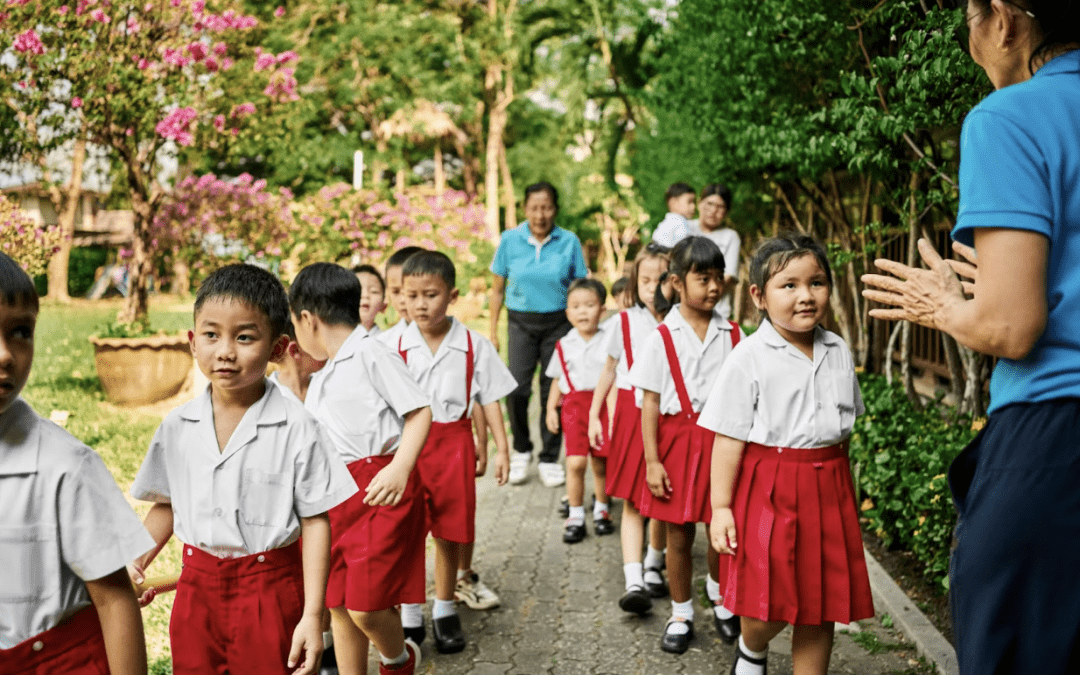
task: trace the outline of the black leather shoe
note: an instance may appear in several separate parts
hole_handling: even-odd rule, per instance
[[[719,637],[727,644],[733,644],[741,634],[741,622],[739,616],[733,616],[727,619],[721,619],[713,612],[714,622]]]
[[[608,517],[605,517],[594,520],[594,527],[595,533],[599,536],[608,535],[614,533],[616,529],[614,524]]]
[[[410,640],[418,646],[424,641],[426,634],[425,624],[422,622],[419,627],[404,627],[403,629],[405,638]]]
[[[444,654],[461,652],[467,646],[459,615],[454,614],[438,619],[433,619],[433,637],[437,652]]]
[[[747,655],[737,646],[736,651],[736,656],[734,660],[730,671],[730,675],[735,675],[739,661],[742,660],[761,667],[761,673],[764,675],[767,671],[767,654],[765,658],[757,659],[751,657]]]
[[[564,526],[563,541],[569,544],[577,543],[583,540],[586,534],[584,523],[569,523]]]
[[[687,626],[689,630],[683,634],[679,634],[668,632],[667,628],[678,621],[673,619],[668,621],[663,635],[661,641],[661,650],[669,653],[682,654],[687,651],[690,641],[694,638],[693,621],[688,621],[684,622]]]
[[[558,511],[560,517],[565,518],[569,518],[569,513],[570,507],[568,497],[564,495],[560,500]]]
[[[645,583],[646,590],[651,598],[661,598],[665,597],[670,593],[667,585],[664,581],[662,571],[658,568],[653,567],[651,568],[645,568],[644,572],[654,572],[660,577],[660,583],[650,583],[646,578]]]
[[[624,611],[642,616],[651,611],[652,607],[652,600],[643,588],[639,586],[634,586],[629,590],[627,590],[619,600],[619,607]]]

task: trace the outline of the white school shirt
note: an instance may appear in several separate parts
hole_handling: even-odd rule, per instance
[[[740,239],[738,233],[732,228],[720,228],[706,232],[700,226],[700,221],[696,219],[689,222],[689,226],[692,234],[709,238],[718,246],[724,258],[725,264],[724,274],[737,279],[740,253]],[[733,287],[726,290],[715,310],[726,318],[730,318],[732,308],[731,303],[734,289]]]
[[[369,332],[368,335],[375,337],[381,342],[389,347],[396,350],[398,338],[402,336],[409,325],[404,319],[399,319],[399,321],[385,330],[380,330],[377,332]]]
[[[84,582],[104,578],[154,547],[154,541],[125,499],[99,455],[57,425],[38,416],[20,397],[0,417],[0,649],[9,649],[57,625],[91,603]]]
[[[291,400],[298,403],[302,406],[304,405],[303,401],[286,385],[280,381],[278,371],[274,371],[267,379],[276,386],[278,387],[282,395]]]
[[[813,361],[782,337],[766,319],[723,366],[698,422],[700,426],[736,439],[774,447],[805,448],[828,447],[849,437],[856,416],[865,412],[849,348],[839,336],[820,327],[815,328]]]
[[[384,332],[377,324],[374,324],[368,334],[373,337],[377,337]]]
[[[683,216],[669,211],[655,229],[652,236],[652,241],[667,248],[672,248],[680,241],[691,234],[688,220]]]
[[[414,410],[430,406],[430,397],[422,390],[397,352],[378,339],[370,338],[362,326],[357,326],[341,346],[338,352],[323,368],[312,375],[305,404],[327,431],[345,462],[350,463],[371,457],[394,454],[399,443],[405,415]]]
[[[185,543],[222,558],[236,558],[278,548],[295,542],[300,537],[300,518],[322,514],[359,491],[347,468],[335,452],[332,443],[309,412],[282,393],[282,387],[267,383],[263,397],[248,408],[223,450],[218,450],[210,385],[201,396],[171,412],[160,425],[130,491],[139,500],[172,504],[175,536]]]
[[[587,342],[575,327],[557,342],[561,346],[568,373],[564,372],[558,349],[555,350],[546,368],[545,375],[552,378],[557,378],[560,391],[563,395],[571,393],[571,382],[575,391],[589,391],[594,390],[606,364],[609,336],[614,329],[610,320],[598,326],[597,333]]]
[[[727,320],[714,311],[708,326],[704,341],[700,340],[680,312],[680,305],[676,304],[662,323],[668,326],[693,411],[700,412],[724,361],[732,351],[732,330],[738,330]],[[670,368],[662,335],[658,329],[650,333],[635,358],[635,363],[629,374],[630,384],[641,389],[660,393],[660,413],[666,415],[682,413],[682,408]],[[741,330],[738,337],[742,340]]]
[[[643,306],[637,305],[622,312],[611,319],[611,331],[609,331],[606,349],[607,355],[618,360],[615,383],[618,388],[627,390],[634,389],[633,385],[629,382],[629,364],[624,349],[624,338],[622,330],[622,315],[626,315],[629,321],[630,347],[635,364],[639,355],[639,351],[646,338],[659,324],[651,312]],[[637,395],[640,403],[640,391]]]
[[[457,319],[450,317],[451,327],[433,355],[416,323],[409,325],[400,339],[400,351],[405,351],[407,366],[422,390],[430,394],[433,422],[448,423],[460,420],[472,404],[466,398],[468,335],[472,338],[474,371],[470,398],[483,406],[503,398],[518,388],[518,383],[501,359],[490,341],[475,331],[469,329]]]

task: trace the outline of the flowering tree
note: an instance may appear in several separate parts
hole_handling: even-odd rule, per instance
[[[153,222],[166,193],[159,181],[164,156],[190,146],[223,146],[247,132],[271,133],[273,118],[298,98],[293,68],[298,55],[288,51],[274,55],[251,45],[260,20],[237,11],[239,3],[228,0],[41,0],[9,0],[0,13],[0,23],[16,61],[6,71],[21,76],[6,94],[24,124],[37,125],[39,138],[59,134],[73,117],[79,119],[88,139],[110,149],[125,171],[135,223],[128,301],[119,318],[121,323],[145,322],[147,310],[147,277],[152,271]]]
[[[60,230],[55,226],[42,228],[27,214],[18,208],[16,204],[0,195],[0,250],[18,262],[32,277],[45,272],[49,260],[59,247],[61,239]]]

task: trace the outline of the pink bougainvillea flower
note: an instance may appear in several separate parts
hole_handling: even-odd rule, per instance
[[[213,119],[213,125],[219,132],[223,131],[225,127],[226,119],[224,115],[218,114]]]
[[[276,60],[277,64],[281,65],[287,63],[291,61],[299,61],[299,56],[294,50],[289,50],[277,55]]]
[[[67,14],[70,8],[66,5],[62,5],[56,9],[57,13],[58,13],[62,16]]]
[[[44,54],[45,50],[43,45],[37,33],[32,28],[16,36],[13,46],[17,52],[38,55]]]
[[[246,102],[241,104],[234,106],[230,114],[231,118],[241,119],[247,115],[252,114],[257,110],[254,104],[250,102]]]
[[[82,107],[83,103],[83,99],[76,96],[71,99],[71,104],[72,108],[78,108]]]
[[[111,19],[103,10],[99,9],[93,9],[90,14],[92,20],[102,23],[109,23]]]
[[[228,46],[223,42],[217,42],[213,47],[213,51],[216,55],[221,56],[225,56],[228,51]]]
[[[284,16],[285,14],[285,10],[284,6],[279,6],[275,9],[274,13],[274,17],[280,18]]]
[[[148,68],[151,64],[148,60],[144,58],[140,58],[138,61],[137,66],[139,70],[144,70]]]
[[[155,130],[159,135],[167,139],[174,140],[182,146],[189,146],[195,141],[190,131],[197,118],[197,113],[192,107],[183,107],[172,111],[161,121],[156,125]]]
[[[208,50],[206,45],[200,42],[193,42],[187,46],[187,51],[189,52],[196,62],[202,61],[207,55]]]
[[[276,65],[277,61],[273,54],[267,53],[262,53],[258,55],[254,64],[254,71],[257,72],[268,69]]]

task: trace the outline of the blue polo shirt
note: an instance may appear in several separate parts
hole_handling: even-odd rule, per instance
[[[1059,56],[1041,67],[1030,80],[993,92],[968,114],[961,134],[960,206],[953,238],[971,245],[974,227],[1009,228],[1039,232],[1050,240],[1047,280],[1048,315],[1046,329],[1027,357],[1021,360],[1000,359],[992,375],[990,412],[1013,403],[1080,397],[1080,49]]]
[[[586,277],[588,272],[582,252],[581,243],[576,235],[556,226],[542,243],[533,238],[526,221],[516,228],[504,232],[491,266],[491,272],[507,279],[505,305],[510,310],[522,312],[545,313],[565,310],[567,291],[572,280]]]

